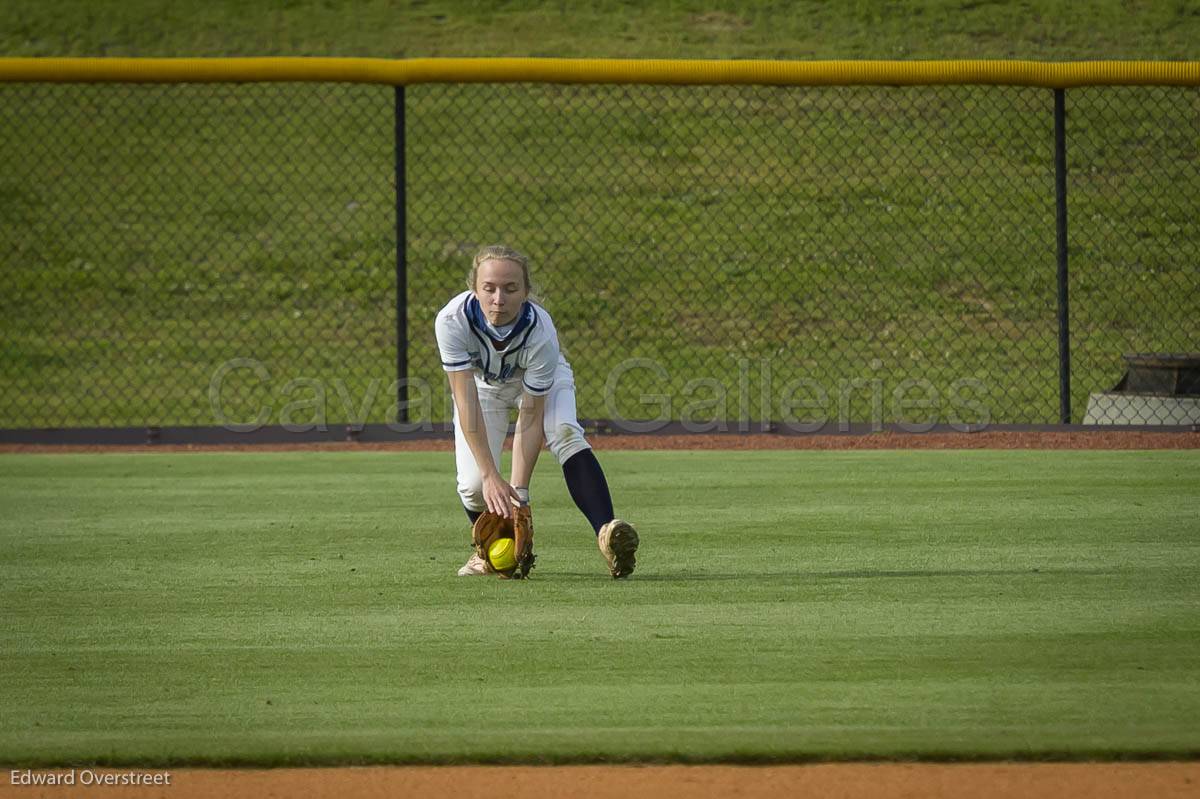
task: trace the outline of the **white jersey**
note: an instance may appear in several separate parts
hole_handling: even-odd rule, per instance
[[[438,312],[435,323],[435,331],[443,368],[447,372],[474,369],[477,378],[490,385],[504,385],[520,380],[526,392],[534,396],[546,395],[552,389],[560,362],[566,364],[561,355],[556,331],[548,311],[533,302],[525,302],[510,330],[501,339],[488,323],[473,292],[465,291],[455,297]]]

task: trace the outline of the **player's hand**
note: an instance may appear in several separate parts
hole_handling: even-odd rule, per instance
[[[505,518],[511,518],[514,504],[519,498],[515,489],[497,472],[483,478],[483,492],[486,505],[488,510]]]

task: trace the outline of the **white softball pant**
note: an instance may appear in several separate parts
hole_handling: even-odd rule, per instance
[[[578,452],[591,448],[577,417],[574,379],[572,370],[565,360],[560,359],[553,386],[546,399],[544,414],[545,443],[561,465]],[[509,428],[510,409],[516,408],[523,391],[520,379],[504,385],[495,386],[476,380],[476,386],[489,445],[494,462],[499,466],[502,447]],[[454,423],[458,492],[465,507],[473,511],[487,510],[482,488],[482,475],[461,429],[458,412],[455,404]]]

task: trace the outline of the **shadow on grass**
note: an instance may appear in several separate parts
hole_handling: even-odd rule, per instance
[[[1097,576],[1118,574],[1120,570],[1109,568],[1061,568],[1051,569],[1031,568],[1027,569],[985,569],[875,570],[807,571],[752,573],[637,573],[629,578],[629,582],[681,582],[704,581],[790,581],[807,580],[940,578],[949,577],[1012,577]],[[546,577],[563,577],[577,579],[610,579],[594,572],[545,572]]]

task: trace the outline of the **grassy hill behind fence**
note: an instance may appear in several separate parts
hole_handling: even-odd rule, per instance
[[[581,416],[653,416],[661,403],[639,404],[638,393],[669,395],[671,418],[785,418],[790,401],[798,417],[870,419],[873,392],[882,397],[884,421],[989,417],[995,423],[1057,420],[1052,94],[1047,89],[540,86],[416,86],[408,90],[409,346],[418,418],[445,419],[446,403],[430,327],[433,313],[461,284],[471,253],[481,243],[504,239],[528,251],[578,376]],[[12,166],[0,182],[0,237],[5,243],[0,285],[0,425],[215,424],[209,387],[234,358],[220,397],[229,418],[246,422],[265,406],[270,422],[331,421],[388,419],[395,372],[391,90],[385,87],[253,85],[245,86],[6,86],[0,157]],[[1123,351],[1194,351],[1200,232],[1200,95],[1195,90],[1124,88],[1068,91],[1075,419],[1081,419],[1088,392],[1108,388],[1120,377]],[[38,11],[6,9],[9,54],[41,54],[56,41],[60,53],[176,55],[274,52],[255,25],[289,24],[298,52],[391,55],[359,26],[332,43],[316,10],[232,25],[225,52],[196,25],[124,27],[110,38],[64,3],[53,22]],[[1090,27],[1051,24],[1063,56],[1183,57],[1196,19],[1102,12]],[[1057,57],[1022,26],[1013,46],[973,31],[981,16],[928,5],[920,18],[945,18],[911,55],[980,56]],[[681,36],[676,54],[767,54],[771,28],[789,30],[770,10],[745,8],[716,52],[700,53],[704,37]],[[833,34],[812,55],[893,55],[900,27],[880,22],[877,51],[848,32],[869,8],[861,4],[833,21],[829,7],[812,12]],[[633,48],[615,26],[598,24],[589,42],[531,54],[665,55]],[[511,17],[445,8],[460,43],[505,29]],[[452,48],[435,36],[395,39],[405,55],[495,52]],[[926,380],[901,398],[933,401],[897,415],[893,400],[908,380]],[[563,18],[543,13],[544,42],[567,42]],[[639,358],[610,402],[604,388],[629,357]],[[707,18],[697,9],[659,10],[687,28]],[[1141,25],[1140,50],[1116,39]]]
[[[121,56],[138,57],[270,55],[411,57],[488,56],[659,58],[1023,58],[1044,60],[1113,59],[1194,59],[1200,34],[1200,14],[1192,1],[1096,0],[1083,9],[1062,0],[1023,0],[1019,3],[982,3],[977,0],[856,0],[849,2],[742,0],[664,0],[643,4],[604,0],[581,5],[548,0],[357,0],[298,0],[277,4],[215,2],[139,0],[98,5],[88,0],[52,0],[35,4],[10,3],[0,8],[0,49],[12,56]]]

